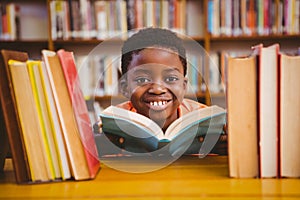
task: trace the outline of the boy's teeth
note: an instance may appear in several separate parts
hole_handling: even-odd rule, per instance
[[[150,105],[155,106],[161,106],[166,104],[168,102],[166,101],[153,101],[155,102],[150,102]]]

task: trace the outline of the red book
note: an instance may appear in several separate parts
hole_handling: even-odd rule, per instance
[[[100,167],[100,163],[96,146],[94,137],[93,135],[91,122],[89,116],[87,107],[80,85],[79,77],[77,71],[74,57],[73,52],[66,51],[62,49],[57,52],[65,77],[74,112],[78,127],[78,128],[84,148],[91,177],[95,177]]]

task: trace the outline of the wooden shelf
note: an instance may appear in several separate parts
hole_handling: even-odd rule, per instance
[[[61,39],[59,40],[53,40],[54,45],[68,45],[72,44],[77,45],[85,44],[90,45],[88,44],[96,45],[104,41],[105,40],[91,39],[67,39],[65,40]],[[122,40],[121,39],[117,40],[118,39],[113,39],[108,41],[119,43],[117,42],[122,42]]]
[[[48,40],[0,40],[1,46],[6,44],[13,45],[17,45],[22,44],[26,45],[35,44],[46,44],[46,45],[48,44]]]
[[[243,41],[268,40],[297,40],[297,42],[300,38],[300,35],[294,35],[276,34],[272,34],[268,35],[254,35],[248,36],[248,35],[230,36],[210,36],[210,40],[211,42],[220,41],[230,41],[234,40],[234,41],[238,40],[239,41]]]
[[[74,39],[70,38],[72,39],[62,39],[54,40],[52,41],[54,45],[71,44],[93,44],[95,45],[100,43],[104,41],[106,42],[119,43],[124,41],[126,39],[118,38],[108,38],[104,40],[95,39],[84,39],[80,38]],[[200,36],[198,37],[190,37],[190,39],[200,42],[204,42],[204,38]],[[188,35],[187,37],[189,37]]]

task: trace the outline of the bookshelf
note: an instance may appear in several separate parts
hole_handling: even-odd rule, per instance
[[[292,16],[299,16],[297,9],[289,11],[291,5],[285,4],[281,0],[269,1],[269,7],[276,11],[273,17],[269,14],[269,31],[265,33],[261,33],[257,31],[251,34],[246,34],[242,32],[238,34],[222,34],[222,32],[216,33],[211,30],[211,24],[214,16],[219,16],[219,21],[212,23],[220,25],[216,29],[221,31],[222,8],[221,1],[215,0],[191,0],[165,1],[156,1],[157,2],[169,2],[169,7],[173,1],[178,6],[172,8],[181,14],[173,15],[180,19],[175,30],[184,31],[186,35],[192,38],[199,44],[211,55],[215,53],[230,52],[237,52],[247,54],[251,51],[251,46],[261,43],[265,45],[270,45],[274,43],[279,43],[282,51],[294,53],[299,46],[300,37],[299,26],[299,17],[292,18]],[[54,0],[29,0],[25,1],[15,0],[12,2],[20,7],[20,31],[21,35],[19,38],[9,39],[1,38],[0,49],[7,49],[27,51],[32,58],[39,58],[41,50],[46,48],[52,50],[56,50],[63,48],[70,51],[74,51],[75,55],[79,57],[86,55],[91,51],[99,44],[106,40],[103,35],[95,33],[97,18],[89,18],[92,22],[93,27],[88,34],[84,32],[82,37],[78,36],[72,36],[72,32],[63,37],[64,33],[53,33],[53,24],[52,17]],[[129,5],[132,0],[122,1],[116,1],[104,0],[104,2],[116,10],[120,11],[118,15],[111,14],[105,18],[116,18],[126,26],[119,27],[117,31],[104,34],[105,35],[116,35],[127,28],[133,27],[127,21],[127,15],[124,14],[124,10],[129,13]],[[164,22],[165,11],[160,11],[161,16],[153,9],[157,9],[151,0],[145,0],[144,5],[138,5],[143,7],[146,14],[147,18],[143,18],[143,25],[140,18],[136,17],[140,26],[147,25],[157,25],[157,16],[161,17],[160,26],[165,26]],[[224,105],[224,91],[210,92],[205,88],[197,93],[197,97],[207,104],[210,105],[215,103]],[[97,0],[85,1],[87,0],[79,0],[74,3],[73,10],[79,6],[78,12],[83,15],[89,13],[80,8],[80,4],[87,9],[93,9]],[[209,62],[205,62],[205,68],[204,79],[208,82],[211,77],[209,66]],[[58,14],[64,16],[66,20],[62,20],[63,24],[62,27],[65,27],[67,22],[76,24],[76,18],[68,17],[62,13]],[[278,25],[275,32],[271,26],[275,26],[271,20],[274,16],[281,19],[282,23]],[[115,45],[108,47],[108,51],[118,51],[118,45],[122,44],[123,39],[119,38]],[[4,8],[11,1],[4,1],[0,3],[2,12]],[[56,9],[61,9],[70,2],[66,0],[64,4],[56,6]],[[235,4],[237,2],[245,2],[247,1],[224,0],[224,2]],[[95,98],[102,102],[109,97],[105,96]],[[240,10],[240,24],[242,24],[244,14]],[[214,6],[219,7],[219,12],[213,11]],[[257,17],[261,15],[258,10],[255,10]],[[289,30],[292,22],[295,29]],[[122,2],[119,9],[117,2]],[[30,24],[26,21],[34,19]],[[108,29],[112,24],[106,24]],[[97,11],[90,10],[92,14]],[[297,2],[294,7],[299,7]],[[166,9],[161,5],[161,10]],[[149,12],[152,7],[154,12]],[[139,28],[137,25],[132,28]],[[256,2],[250,0],[246,2]],[[88,18],[92,16],[84,16]],[[140,3],[144,1],[137,1]],[[135,16],[142,16],[138,14]]]

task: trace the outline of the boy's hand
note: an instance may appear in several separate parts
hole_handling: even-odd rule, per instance
[[[100,134],[102,131],[102,123],[103,122],[99,121],[95,123],[94,122],[93,128],[93,132],[96,134]]]

